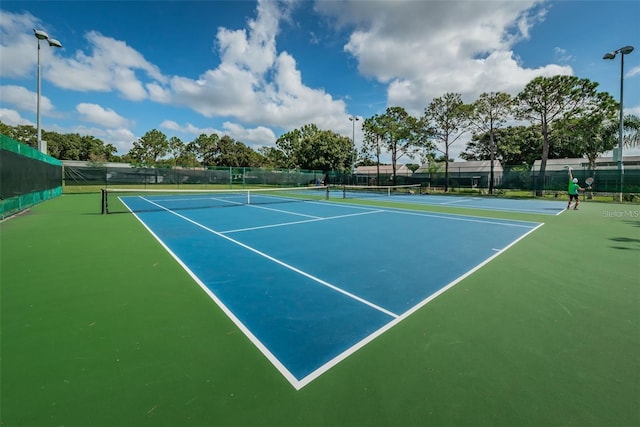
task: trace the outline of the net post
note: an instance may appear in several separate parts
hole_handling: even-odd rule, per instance
[[[327,182],[326,189],[325,200],[329,200],[330,199],[329,190],[330,192],[328,183]]]
[[[342,191],[343,193],[343,199],[346,199],[347,197],[346,185],[344,183],[343,185]]]
[[[107,212],[106,199],[107,201],[106,192],[106,191],[103,187],[101,190],[101,214],[106,214]]]

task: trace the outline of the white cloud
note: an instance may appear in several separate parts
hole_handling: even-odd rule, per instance
[[[170,90],[155,82],[146,84],[146,88],[149,94],[149,99],[152,101],[164,104],[167,104],[171,102],[172,96]]]
[[[106,128],[116,128],[130,126],[129,121],[121,116],[111,109],[106,109],[97,104],[85,103],[81,103],[76,106],[76,110],[80,115],[82,120],[96,124]]]
[[[635,76],[640,74],[640,65],[639,65],[632,68],[626,73],[625,77],[630,77]]]
[[[529,28],[545,16],[545,10],[537,7],[540,2],[535,0],[492,2],[489,8],[486,2],[399,1],[391,2],[369,2],[364,9],[359,2],[316,2],[318,12],[334,18],[338,26],[350,26],[355,27],[344,50],[357,59],[360,72],[388,85],[388,105],[402,105],[414,114],[421,112],[432,99],[448,92],[461,93],[468,102],[484,91],[502,91],[514,94],[521,90],[528,81],[538,75],[572,74],[571,68],[554,65],[531,69],[522,66],[511,50],[513,44],[529,37]]]
[[[15,85],[6,85],[4,86],[0,86],[0,99],[3,105],[12,105],[20,111],[24,111],[36,113],[37,109],[37,93],[29,90],[24,87]],[[55,107],[49,98],[41,94],[40,107],[41,116],[54,117],[61,117],[62,115],[56,111]]]
[[[232,63],[240,67],[251,71],[256,74],[261,74],[265,72],[271,67],[276,56],[276,36],[279,31],[279,20],[287,11],[278,2],[268,1],[259,1],[257,7],[258,18],[248,21],[249,34],[244,30],[231,31],[223,28],[219,29],[217,39],[223,63]]]
[[[159,126],[160,128],[165,129],[179,133],[187,135],[196,137],[202,134],[208,135],[215,134],[219,135],[223,133],[219,130],[214,128],[208,127],[204,128],[198,127],[190,123],[188,123],[183,126],[172,120],[164,120]]]
[[[172,77],[170,85],[173,93],[172,102],[179,105],[187,106],[206,117],[221,116],[241,116],[251,109],[256,103],[254,87],[257,83],[256,77],[250,72],[231,65],[222,64],[219,68],[205,72],[197,81],[184,77]]]
[[[180,131],[180,127],[178,123],[172,120],[164,120],[160,125],[160,127],[166,129],[176,131]]]
[[[569,54],[567,50],[559,47],[555,47],[554,50],[554,54],[557,60],[560,62],[564,63],[574,61],[575,58],[570,54]]]
[[[234,139],[242,142],[248,145],[263,146],[273,145],[276,139],[276,137],[272,130],[264,126],[260,126],[251,129],[246,128],[236,123],[226,122],[222,125],[226,129],[226,133]]]
[[[81,135],[89,135],[100,139],[106,144],[112,144],[118,149],[117,153],[123,154],[128,152],[131,148],[133,143],[137,138],[130,130],[125,128],[111,129],[106,129],[98,127],[75,126],[70,130],[65,131],[63,130],[57,130],[60,132],[64,132],[77,133]]]
[[[14,110],[4,108],[0,108],[0,121],[7,125],[11,126],[26,125],[30,125],[35,127],[37,125],[22,117],[21,117],[20,113]]]
[[[133,142],[136,138],[133,133],[128,129],[122,128],[117,129],[109,129],[105,131],[104,140],[108,143],[113,144],[117,148],[119,153],[127,153],[131,149]]]
[[[640,106],[636,106],[634,107],[628,107],[630,108],[624,107],[624,115],[634,115],[640,117]]]
[[[0,14],[0,58],[0,77],[5,78],[16,78],[31,74],[35,74],[37,59],[37,41],[33,35],[33,33],[25,32],[25,28],[29,29],[42,27],[38,19],[28,13],[20,14],[16,14],[2,10]],[[41,50],[41,63],[46,63],[53,53],[54,49],[46,48],[46,42]]]
[[[48,78],[59,87],[66,89],[78,91],[100,91],[104,92],[117,91],[123,98],[134,101],[144,100],[149,96],[140,78],[136,75],[136,71],[143,71],[147,78],[164,84],[168,80],[160,71],[157,66],[150,63],[137,51],[123,42],[103,35],[95,31],[91,31],[85,36],[91,47],[91,54],[87,55],[81,51],[76,52],[75,57],[62,60],[53,61],[50,66]]]
[[[36,112],[37,108],[37,93],[28,90],[22,86],[10,85],[0,86],[0,97],[3,105],[12,105],[22,111]],[[41,95],[41,113],[52,111],[53,107],[49,99]]]
[[[304,84],[294,58],[286,52],[277,53],[276,40],[280,21],[289,17],[288,3],[259,1],[256,19],[249,21],[248,30],[235,30],[219,29],[217,39],[222,63],[217,68],[205,71],[197,80],[175,75],[170,81],[171,98],[157,87],[158,99],[169,100],[175,104],[187,106],[206,117],[232,117],[244,123],[260,123],[266,126],[275,126],[290,129],[314,122],[320,126],[342,124],[346,119],[345,105],[343,101],[334,99],[322,89],[313,89]]]

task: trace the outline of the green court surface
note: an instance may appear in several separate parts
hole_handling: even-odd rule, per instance
[[[567,211],[558,216],[465,210],[440,206],[407,206],[412,209],[545,222],[539,229],[300,390],[295,390],[132,214],[99,215],[100,194],[66,194],[0,224],[1,355],[0,426],[590,426],[640,426],[640,206],[582,202],[580,211]],[[379,248],[380,257],[390,248]]]

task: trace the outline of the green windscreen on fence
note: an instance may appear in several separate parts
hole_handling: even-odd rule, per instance
[[[5,218],[38,203],[62,194],[62,162],[28,146],[0,134],[0,218]]]
[[[203,186],[243,187],[247,186],[274,186],[295,187],[313,184],[324,179],[324,174],[320,171],[257,168],[243,167],[203,167],[199,168],[135,167],[128,164],[92,165],[88,164],[82,165],[64,162],[64,180],[65,186],[77,186],[98,185],[108,187],[120,186],[151,187],[158,185],[164,186],[187,187],[196,185]]]

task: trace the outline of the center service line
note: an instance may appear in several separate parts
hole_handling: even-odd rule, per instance
[[[295,221],[283,223],[274,224],[244,228],[240,229],[236,229],[225,231],[220,231],[219,234],[227,234],[240,232],[251,231],[262,229],[286,226],[306,223],[331,220],[355,216],[359,216],[371,214],[385,212],[382,210],[376,210],[374,211],[370,211],[358,213],[341,215],[326,217],[311,217],[315,219]],[[283,213],[291,213],[291,212],[283,210],[269,209]],[[257,206],[253,206],[254,208]]]

